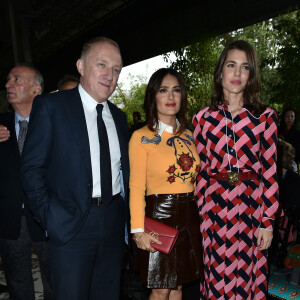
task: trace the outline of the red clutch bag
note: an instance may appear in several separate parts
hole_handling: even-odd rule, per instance
[[[178,230],[162,223],[147,217],[145,217],[145,232],[159,239],[159,240],[162,244],[151,243],[151,245],[154,249],[166,254],[170,254],[178,236]]]

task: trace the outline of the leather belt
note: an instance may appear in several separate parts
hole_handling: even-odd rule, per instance
[[[102,196],[98,197],[91,198],[91,204],[98,205],[96,206],[101,206],[105,204],[101,197]],[[120,193],[113,195],[112,200],[114,200],[120,196]]]
[[[244,172],[240,173],[234,172],[221,173],[217,173],[211,176],[211,178],[219,180],[223,180],[228,182],[229,184],[233,185],[237,183],[239,181],[250,180],[254,180],[259,178],[259,176],[257,173],[253,172],[249,171],[251,172]]]

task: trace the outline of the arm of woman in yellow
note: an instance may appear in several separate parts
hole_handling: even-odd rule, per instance
[[[134,233],[134,238],[138,247],[138,248],[149,251],[154,252],[155,250],[151,245],[152,241],[160,244],[159,240],[143,232],[144,230],[145,208],[146,204],[145,199],[146,188],[147,174],[147,160],[148,156],[145,147],[145,145],[141,143],[141,135],[139,131],[135,131],[132,136],[129,145],[130,173],[129,188],[130,186],[130,202],[129,202],[131,218],[131,232]]]

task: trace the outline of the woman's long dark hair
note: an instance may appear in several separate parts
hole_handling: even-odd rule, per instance
[[[187,127],[187,120],[186,116],[187,110],[187,93],[183,78],[177,71],[171,68],[161,68],[152,74],[146,89],[144,101],[144,108],[146,116],[146,122],[148,127],[151,131],[155,131],[158,125],[158,117],[156,101],[156,95],[160,88],[163,80],[165,76],[169,74],[175,77],[178,81],[180,87],[181,93],[181,100],[180,109],[176,116],[176,117],[180,123],[180,127],[177,133],[179,134],[185,131]]]
[[[266,105],[261,102],[259,97],[260,85],[258,73],[258,69],[257,60],[256,54],[253,48],[248,42],[242,40],[238,40],[229,44],[223,51],[220,56],[214,71],[214,90],[211,99],[211,105],[215,111],[217,110],[219,105],[226,103],[224,96],[221,76],[225,62],[227,58],[229,51],[236,49],[244,52],[246,56],[249,66],[249,77],[247,83],[243,92],[243,100],[248,109],[254,113],[260,114],[266,109]]]
[[[297,114],[295,108],[291,107],[286,107],[288,108],[285,108],[281,114],[280,119],[280,124],[278,129],[281,134],[286,128],[287,130],[287,128],[285,120],[285,116],[287,112],[292,111],[294,112],[295,116],[294,125],[293,123],[292,128],[295,127]]]

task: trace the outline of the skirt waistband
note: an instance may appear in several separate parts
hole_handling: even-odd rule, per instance
[[[149,200],[185,200],[194,199],[195,195],[194,196],[194,192],[189,192],[191,193],[187,193],[169,194],[155,194],[149,195],[145,197],[146,201]]]

